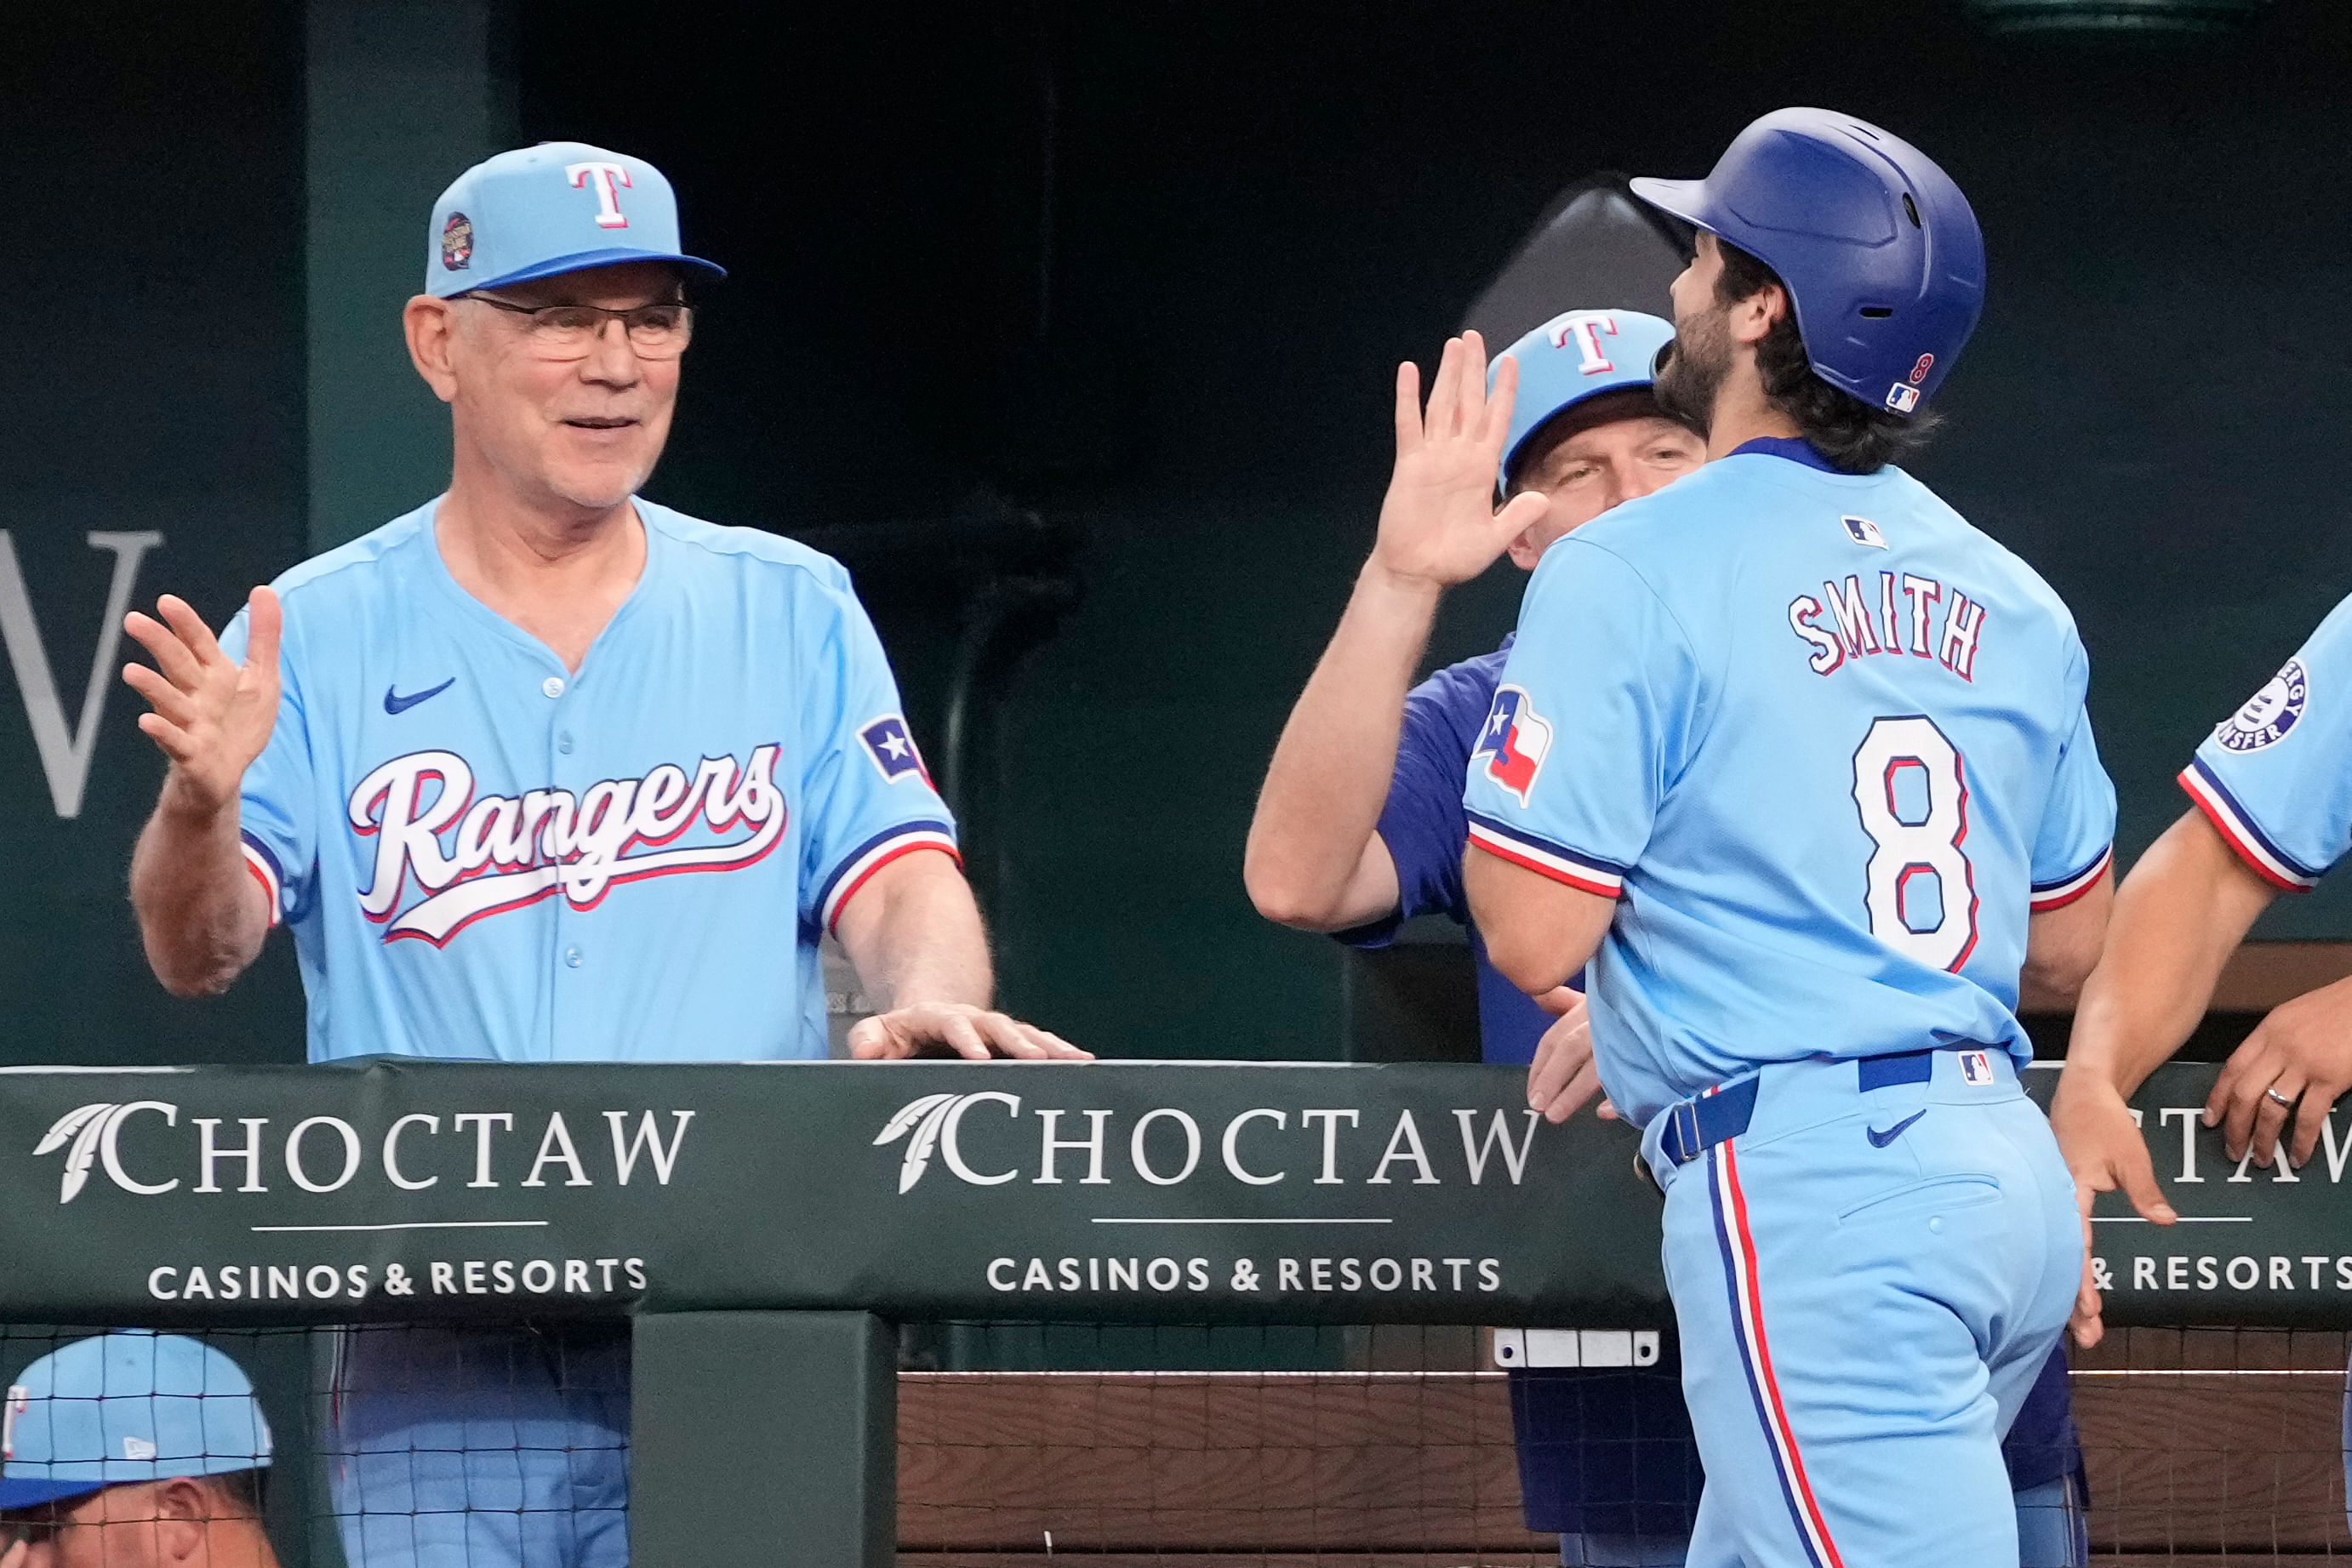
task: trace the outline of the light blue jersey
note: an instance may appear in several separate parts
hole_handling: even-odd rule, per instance
[[[283,697],[271,742],[243,779],[242,822],[247,862],[299,946],[313,1061],[378,1053],[510,1061],[743,1060],[824,1057],[827,1037],[817,942],[865,880],[893,857],[922,848],[955,852],[952,824],[914,747],[884,653],[840,565],[762,531],[716,527],[638,500],[648,548],[643,577],[573,674],[549,649],[458,587],[436,546],[436,502],[289,572],[275,585],[284,602]],[[241,613],[222,642],[241,659],[248,628]]]
[[[2200,745],[2179,781],[2224,837],[2257,873],[2282,891],[2307,891],[2352,848],[2352,598],[2338,604],[2285,665]]]
[[[2013,1013],[2031,912],[2062,905],[2095,884],[2107,865],[2116,807],[2084,713],[2087,660],[2063,603],[2031,570],[1897,468],[1855,476],[1829,470],[1802,442],[1759,442],[1584,526],[1547,551],[1529,585],[1514,648],[1465,788],[1474,844],[1568,884],[1623,901],[1590,973],[1593,1036],[1607,1092],[1636,1122],[1760,1064],[1814,1057],[1857,1058],[1972,1042],[2032,1056]]]

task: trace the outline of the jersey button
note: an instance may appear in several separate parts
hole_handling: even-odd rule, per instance
[[[577,968],[583,964],[583,956],[582,950],[577,946],[567,948],[564,955],[564,961],[568,967]]]
[[[561,698],[566,689],[566,683],[562,677],[551,675],[541,683],[541,691],[550,699]]]
[[[556,741],[556,747],[559,752],[564,755],[571,755],[574,749],[574,741],[570,733],[566,732],[559,735]]]

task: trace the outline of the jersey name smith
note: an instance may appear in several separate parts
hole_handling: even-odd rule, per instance
[[[1851,663],[1874,654],[1905,654],[1935,660],[1965,681],[1973,681],[1973,664],[1986,624],[1985,604],[1934,578],[1881,570],[1874,591],[1862,573],[1822,581],[1822,595],[1800,594],[1790,601],[1787,612],[1790,628],[1815,650],[1806,662],[1814,673],[1826,677]]]
[[[367,918],[385,925],[384,940],[414,936],[441,946],[471,922],[559,894],[575,909],[593,909],[614,884],[656,875],[737,870],[763,859],[783,837],[789,811],[774,778],[780,745],[757,746],[742,764],[730,757],[700,758],[692,770],[665,762],[638,778],[601,780],[578,795],[562,789],[537,789],[518,796],[474,796],[475,773],[464,758],[448,750],[425,750],[396,757],[370,772],[351,792],[346,816],[352,831],[375,840],[372,880],[358,896]],[[698,822],[707,831],[699,842],[677,844]],[[410,877],[425,895],[402,905]]]

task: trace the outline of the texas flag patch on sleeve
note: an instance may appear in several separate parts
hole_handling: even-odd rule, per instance
[[[1537,714],[1528,694],[1514,685],[1499,686],[1472,759],[1485,758],[1487,776],[1513,794],[1526,807],[1552,739],[1552,727]]]
[[[870,722],[859,730],[860,738],[871,759],[887,781],[896,783],[908,777],[919,778],[928,786],[931,779],[902,716],[889,713]]]

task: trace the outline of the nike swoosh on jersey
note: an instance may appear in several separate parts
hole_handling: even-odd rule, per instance
[[[1866,1128],[1866,1134],[1871,1144],[1875,1147],[1884,1148],[1898,1138],[1914,1124],[1922,1118],[1926,1113],[1922,1110],[1912,1114],[1883,1132],[1875,1128]]]
[[[455,684],[454,676],[434,687],[404,696],[397,695],[394,687],[388,686],[383,701],[384,711],[389,715],[396,716],[442,693]]]

